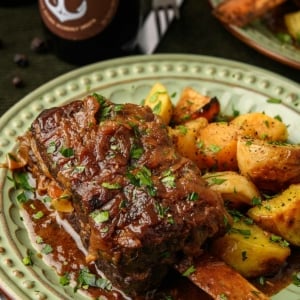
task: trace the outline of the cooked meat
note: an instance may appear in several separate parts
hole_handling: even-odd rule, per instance
[[[72,194],[72,203],[74,207],[74,215],[80,229],[80,235],[88,251],[87,260],[96,262],[99,267],[115,286],[132,295],[142,293],[158,286],[170,267],[174,264],[180,255],[197,256],[201,253],[201,246],[206,239],[222,232],[225,226],[224,221],[226,214],[219,195],[207,188],[200,176],[200,172],[193,162],[178,155],[169,139],[166,126],[149,108],[132,104],[114,104],[98,95],[87,96],[83,101],[78,100],[61,107],[49,109],[41,113],[32,125],[30,135],[31,145],[39,167],[42,173],[56,181],[62,189]]]

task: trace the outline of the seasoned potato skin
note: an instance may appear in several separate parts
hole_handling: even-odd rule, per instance
[[[271,143],[257,139],[251,139],[239,136],[237,144],[237,160],[239,169],[242,175],[248,176],[253,183],[258,187],[258,189],[266,192],[277,193],[286,188],[293,183],[300,183],[300,145]]]
[[[233,224],[232,229],[222,237],[215,239],[212,243],[211,249],[213,253],[227,263],[241,274],[247,278],[273,274],[278,271],[281,266],[283,265],[290,253],[290,248],[270,241],[271,234],[262,230],[261,228],[254,224],[250,225],[245,223],[242,219]],[[250,232],[250,234],[246,236],[245,232]]]
[[[207,183],[210,188],[220,193],[226,205],[232,208],[236,208],[251,207],[253,204],[253,199],[261,197],[260,193],[254,184],[246,177],[242,175],[237,172],[231,171],[224,171],[222,172],[208,172],[202,176]]]
[[[300,184],[293,184],[288,188],[284,191],[278,195],[272,198],[262,202],[262,204],[258,206],[252,208],[248,211],[248,215],[262,228],[280,236],[292,244],[296,246],[300,246]]]
[[[243,136],[256,138],[261,139],[268,141],[281,141],[283,142],[287,140],[288,134],[287,128],[285,124],[278,120],[272,117],[262,113],[256,112],[252,112],[254,113],[243,114],[230,121],[238,127],[239,135]]]
[[[154,113],[160,116],[167,126],[170,122],[172,116],[173,110],[173,105],[167,90],[165,86],[159,82],[156,82],[152,87],[150,91],[145,100],[144,105],[150,107]]]
[[[190,87],[186,87],[182,92],[180,97],[177,103],[174,108],[172,119],[172,123],[176,125],[177,124],[182,124],[188,121],[196,119],[200,117],[207,118],[208,122],[212,122],[215,117],[219,114],[220,110],[220,104],[217,98],[212,98],[208,96],[203,95],[194,89]]]
[[[198,150],[196,141],[200,131],[202,129],[208,125],[208,121],[204,118],[198,118],[187,122],[183,125],[179,125],[174,127],[168,127],[168,131],[178,152],[183,156],[188,158],[192,160],[196,159]]]
[[[196,156],[195,161],[200,169],[210,170],[217,171],[234,171],[238,170],[237,159],[236,155],[237,143],[237,139],[238,135],[236,126],[233,124],[225,122],[212,122],[207,126],[200,130],[197,141],[197,152]]]

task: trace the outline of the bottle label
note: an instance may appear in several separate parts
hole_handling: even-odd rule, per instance
[[[87,39],[96,35],[105,29],[109,24],[113,18],[117,10],[119,0],[44,0],[39,0],[41,17],[46,26],[55,34],[65,39],[74,40],[80,40]]]

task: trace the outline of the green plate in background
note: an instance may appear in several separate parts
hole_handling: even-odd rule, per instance
[[[265,26],[259,22],[254,22],[242,28],[236,26],[225,24],[224,25],[231,33],[246,44],[250,46],[265,55],[277,61],[290,66],[294,68],[300,69],[300,49],[292,45],[288,44],[284,44]],[[213,8],[219,4],[224,0],[208,0]]]
[[[218,97],[221,103],[222,111],[229,113],[234,109],[244,113],[251,111],[263,111],[272,116],[279,115],[288,126],[291,141],[300,143],[299,123],[300,119],[300,86],[296,83],[277,75],[249,65],[217,58],[203,56],[164,54],[166,55],[136,56],[106,61],[81,68],[59,77],[40,87],[21,100],[1,117],[0,124],[0,161],[4,162],[6,153],[14,149],[17,136],[22,134],[27,130],[31,123],[42,110],[51,107],[60,105],[74,99],[79,99],[91,92],[98,92],[116,102],[129,102],[140,103],[155,82],[159,81],[165,85],[171,94],[176,93],[175,102],[184,87],[190,86],[204,94]],[[14,300],[71,299],[86,299],[86,297],[78,293],[74,295],[71,287],[63,287],[59,285],[56,273],[41,260],[34,263],[32,267],[23,266],[22,259],[32,246],[20,217],[18,208],[10,199],[8,195],[11,183],[7,178],[7,171],[0,168],[0,288],[6,292]],[[271,299],[277,300],[300,300],[300,288],[292,284]],[[270,98],[282,99],[282,104],[273,104],[266,101]]]

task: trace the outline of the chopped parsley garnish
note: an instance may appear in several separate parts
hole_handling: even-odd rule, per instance
[[[50,142],[47,148],[47,153],[49,154],[53,154],[54,153],[56,149],[56,145],[54,141]]]
[[[26,172],[14,172],[13,176],[13,180],[12,178],[7,178],[10,180],[14,183],[16,189],[22,189],[26,191],[30,191],[30,192],[34,191],[34,188],[30,185],[29,180],[28,173]]]
[[[134,170],[127,173],[127,177],[133,185],[141,187],[147,187],[147,189],[149,193],[151,196],[155,196],[156,195],[156,191],[151,177],[152,175],[151,171],[147,168],[147,167],[143,166],[138,170]]]
[[[288,247],[289,245],[289,243],[281,237],[273,234],[270,237],[270,241],[274,243],[278,243],[281,247]]]
[[[60,285],[65,286],[69,285],[70,283],[70,275],[69,273],[65,273],[64,275],[59,278],[59,281]]]
[[[16,197],[17,201],[20,203],[25,203],[28,199],[29,201],[29,197],[26,195],[25,191],[21,191]]]
[[[41,211],[36,212],[34,215],[33,213],[33,218],[37,220],[41,219],[44,215],[45,214]]]
[[[77,288],[87,289],[90,287],[97,287],[106,290],[110,291],[112,289],[112,285],[110,281],[109,280],[104,278],[98,277],[94,274],[90,272],[88,268],[84,268],[80,270],[77,280],[78,283]]]
[[[187,277],[194,273],[196,270],[194,266],[192,266],[194,265],[190,266],[187,270],[182,273],[183,276]]]
[[[30,255],[26,255],[28,256],[23,257],[22,261],[24,265],[29,266],[33,265],[33,263]]]
[[[124,106],[124,104],[115,104],[114,108],[112,109],[116,112],[118,112],[123,110]]]
[[[257,280],[260,285],[264,286],[266,282],[266,278],[264,276],[260,276]]]
[[[153,113],[155,114],[159,114],[161,111],[162,103],[163,102],[159,101],[158,102],[152,109]]]
[[[199,198],[199,194],[196,192],[192,192],[188,195],[187,200],[190,201],[197,201]]]
[[[74,150],[71,148],[62,147],[59,152],[60,152],[63,156],[68,158],[73,156],[74,154]]]
[[[212,146],[211,144],[208,148],[211,152],[216,153],[220,152],[222,148],[220,146],[212,144]]]
[[[178,129],[181,134],[186,135],[188,131],[187,127],[183,125],[179,125],[175,127],[177,128],[175,129]]]
[[[107,189],[113,190],[114,189],[120,189],[122,186],[118,183],[103,182],[101,185],[103,187]]]
[[[106,100],[106,98],[104,96],[97,93],[93,93],[92,96],[96,98],[99,104],[101,105],[105,104]]]
[[[122,200],[119,205],[119,207],[120,209],[125,208],[126,208],[127,204],[127,201],[126,200]]]
[[[52,246],[48,244],[45,244],[41,251],[43,254],[50,254],[53,250]]]
[[[219,295],[219,299],[222,300],[228,300],[228,296],[224,293],[223,293]]]
[[[158,91],[156,92],[152,95],[151,96],[149,100],[152,104],[153,103],[157,101],[160,94],[167,94],[167,92],[165,91]]]
[[[210,179],[209,177],[209,182],[210,180],[209,184],[212,185],[220,185],[228,180],[223,178],[217,177],[211,177]]]
[[[130,157],[133,159],[139,159],[142,155],[144,151],[142,147],[138,147],[134,145],[133,146],[131,149],[130,153]]]
[[[155,208],[157,212],[159,217],[163,218],[165,217],[167,212],[170,209],[167,207],[163,207],[163,205],[161,203],[155,202]]]
[[[241,229],[232,227],[229,231],[229,233],[233,233],[240,234],[246,238],[249,238],[251,235],[251,231],[248,229]]]
[[[296,273],[295,272],[292,276],[292,280],[293,284],[299,287],[300,287],[300,272]]]
[[[268,100],[267,98],[267,103],[279,104],[283,102],[282,101],[281,99],[273,98],[269,98]]]
[[[235,109],[236,108],[232,107],[233,115],[234,118],[239,116],[240,115],[240,111]]]
[[[96,223],[98,224],[108,221],[110,216],[109,213],[109,211],[104,211],[97,210],[93,211],[90,215],[93,219],[95,222]]]
[[[278,32],[277,34],[276,32],[276,36],[279,41],[284,44],[292,44],[293,42],[293,38],[287,33],[282,32]]]
[[[36,239],[36,243],[38,244],[42,244],[43,242],[43,238],[41,236],[37,236]]]
[[[175,178],[175,176],[171,170],[166,170],[168,171],[163,172],[162,176],[164,177],[161,179],[161,181],[165,186],[169,188],[173,188],[176,187]]]
[[[262,205],[262,201],[260,197],[253,197],[251,201],[252,205],[257,206],[261,206]]]
[[[79,166],[81,165],[77,166],[74,168],[74,173],[83,173],[85,169],[85,166]]]

